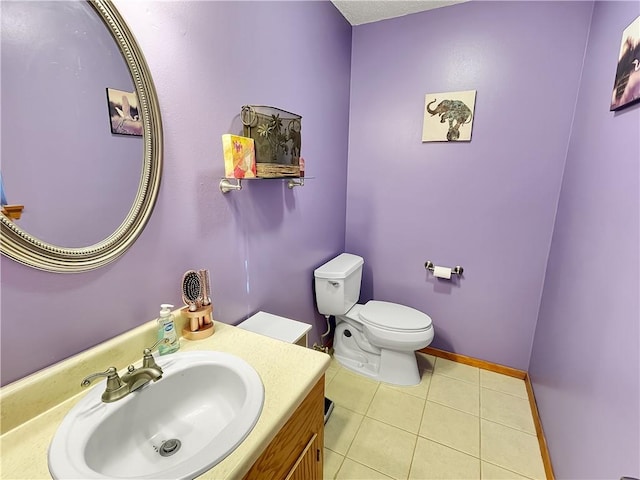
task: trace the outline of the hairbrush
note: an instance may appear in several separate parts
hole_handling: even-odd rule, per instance
[[[189,270],[183,275],[182,286],[182,295],[183,301],[191,312],[196,311],[202,303],[202,284],[201,279],[197,272],[193,270]]]

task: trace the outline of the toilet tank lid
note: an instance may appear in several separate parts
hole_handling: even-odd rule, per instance
[[[328,262],[314,270],[314,276],[317,278],[332,279],[341,278],[345,278],[359,267],[363,265],[364,261],[362,257],[352,254],[346,253],[342,253]]]

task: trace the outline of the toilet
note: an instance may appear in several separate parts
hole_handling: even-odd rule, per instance
[[[334,337],[334,356],[342,366],[350,370],[379,381],[397,385],[409,386],[418,384],[421,378],[415,352],[429,345],[434,338],[434,328],[430,317],[424,313],[410,307],[390,302],[372,300],[363,305],[357,303],[359,298],[364,260],[359,256],[347,253],[343,253],[314,270],[316,301],[318,311],[326,317],[335,316],[336,326]]]

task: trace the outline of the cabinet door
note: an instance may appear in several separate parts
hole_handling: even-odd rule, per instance
[[[317,479],[322,479],[322,471],[324,428],[324,375],[318,381],[307,396],[282,428],[245,475],[243,480],[265,480],[302,479],[306,480]],[[299,476],[292,476],[306,454],[310,457],[305,459],[304,463],[310,467],[313,459],[319,472],[312,475],[307,475],[304,469],[309,467],[301,467]],[[315,469],[309,469],[315,473]]]
[[[285,480],[320,480],[322,477],[323,451],[319,443],[319,437],[315,432],[289,473]]]

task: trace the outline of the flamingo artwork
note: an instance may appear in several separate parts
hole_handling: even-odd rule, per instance
[[[111,132],[114,134],[142,136],[142,125],[139,114],[137,98],[135,92],[126,92],[107,88],[107,92],[111,127]]]

